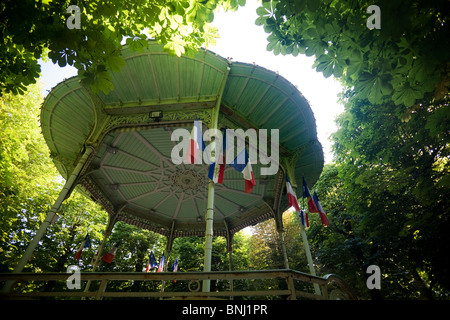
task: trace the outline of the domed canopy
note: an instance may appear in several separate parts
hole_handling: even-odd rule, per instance
[[[288,208],[284,190],[285,172],[289,172],[292,184],[300,184],[303,176],[310,186],[318,179],[323,167],[323,152],[317,136],[314,116],[307,101],[293,85],[276,73],[255,65],[230,61],[203,49],[193,57],[174,57],[165,52],[162,46],[150,41],[148,48],[142,52],[131,51],[125,46],[121,52],[127,64],[119,71],[111,73],[114,89],[107,94],[95,93],[81,85],[78,77],[70,78],[57,85],[46,97],[41,112],[41,126],[53,159],[60,173],[67,179],[88,145],[95,149],[83,169],[79,184],[116,219],[166,235],[176,236],[204,235],[208,182],[208,164],[174,164],[170,155],[177,142],[171,140],[171,135],[177,128],[192,129],[195,118],[202,121],[204,130],[211,126],[214,112],[219,105],[218,128],[246,129],[279,129],[279,145],[280,167],[275,175],[261,175],[260,168],[269,166],[261,163],[252,164],[256,183],[251,193],[245,193],[243,175],[230,166],[226,167],[223,184],[215,184],[214,210],[214,235],[232,234],[245,227],[273,217],[275,213]],[[162,117],[153,117],[161,111]]]

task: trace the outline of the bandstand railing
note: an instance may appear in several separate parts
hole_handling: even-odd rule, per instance
[[[65,299],[87,299],[129,298],[180,299],[192,300],[209,299],[314,299],[324,300],[333,299],[355,299],[351,291],[342,279],[332,274],[322,277],[314,276],[294,270],[283,269],[281,270],[240,271],[214,272],[143,273],[119,272],[88,272],[79,274],[81,284],[80,289],[69,289],[60,285],[64,289],[57,292],[41,290],[47,286],[37,285],[42,282],[46,283],[67,282],[72,273],[6,273],[0,274],[0,287],[5,283],[15,281],[9,292],[0,293],[0,299],[39,299],[43,297]],[[109,291],[107,285],[115,281],[148,281],[157,283],[155,291],[150,291],[146,288],[135,291]],[[227,289],[208,292],[201,292],[201,280],[212,280],[228,282]],[[163,284],[177,280],[178,287],[185,282],[183,287],[188,289],[184,291],[175,291],[174,286],[168,287]],[[279,284],[270,288],[258,288],[258,281],[271,281]],[[85,284],[89,281],[98,284],[93,291],[84,292]],[[314,293],[313,286],[314,282],[320,286],[320,295]],[[32,283],[37,289],[33,291],[28,284]],[[246,282],[246,286],[239,285],[239,281]]]

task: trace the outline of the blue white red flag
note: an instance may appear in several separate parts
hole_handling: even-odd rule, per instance
[[[164,254],[163,252],[163,254],[160,261],[159,266],[157,270],[157,272],[162,272],[164,268],[165,259]]]
[[[170,270],[174,271],[172,272],[177,272],[178,270],[178,257],[170,268]]]
[[[191,131],[190,140],[188,145],[187,158],[188,163],[193,164],[201,164],[202,161],[203,151],[205,149],[205,145],[203,139],[202,131],[201,127],[201,123],[196,119],[194,122],[194,126]]]
[[[208,175],[209,179],[216,183],[223,183],[223,179],[225,167],[225,157],[227,146],[226,138],[226,134],[224,134],[223,137],[223,143],[221,147],[219,148],[218,146],[218,155],[217,159],[220,161],[213,162],[210,164],[209,169]]]
[[[302,225],[305,227],[309,227],[309,222],[308,213],[306,211],[302,210],[301,211],[300,209],[299,216],[301,220]]]
[[[146,268],[146,272],[149,272],[149,270],[154,268],[158,267],[158,264],[155,258],[153,251],[151,251],[149,258],[149,260]]]
[[[221,164],[214,162],[212,162],[209,167],[209,170],[208,175],[209,179],[216,183],[223,183],[223,179],[225,167],[225,163]]]
[[[87,233],[82,243],[81,244],[79,249],[76,254],[75,258],[78,260],[80,259],[82,252],[84,248],[87,248],[91,246],[90,239],[88,234]]]
[[[308,207],[310,213],[317,213],[319,212],[313,199],[310,193],[309,189],[305,180],[303,176],[303,198],[305,198],[307,199]]]
[[[319,213],[319,215],[321,219],[323,225],[328,226],[329,226],[329,221],[319,200],[317,195],[315,191],[314,190],[313,198]]]
[[[292,188],[288,175],[286,173],[286,187],[287,191],[288,201],[290,207],[294,207],[294,208],[298,213],[300,210],[297,198]]]
[[[177,272],[178,270],[178,257],[170,268],[170,270],[174,271],[172,272]],[[176,283],[176,280],[173,281]]]
[[[102,260],[110,264],[113,260],[117,251],[118,248],[120,244],[120,240],[119,242],[117,242],[115,246],[107,253],[102,257]]]
[[[232,163],[230,163],[230,166],[234,167],[236,170],[242,173],[245,180],[245,192],[250,194],[253,188],[256,184],[251,164],[247,150],[244,147],[244,150],[234,159]]]

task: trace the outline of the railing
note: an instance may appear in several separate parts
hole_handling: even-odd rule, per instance
[[[121,272],[107,273],[80,273],[80,280],[83,284],[80,289],[68,289],[67,285],[61,287],[61,282],[67,282],[72,273],[7,273],[0,274],[0,283],[14,283],[9,292],[0,293],[0,299],[28,299],[48,297],[58,297],[63,299],[74,298],[92,298],[96,299],[111,298],[127,298],[192,299],[232,299],[240,297],[242,299],[331,299],[355,299],[351,291],[342,279],[335,275],[328,275],[322,278],[293,270],[284,269],[282,270],[241,271],[217,272],[190,272],[168,273],[125,273]],[[108,291],[107,286],[115,281],[153,282],[153,291],[148,291],[148,286],[138,291]],[[201,292],[201,284],[202,280],[223,281],[229,283],[221,291]],[[56,292],[50,291],[46,292],[41,289],[50,287],[41,284],[58,283],[63,290]],[[276,282],[276,288],[267,289],[264,285],[262,289],[258,287],[258,282],[271,281],[272,285]],[[178,288],[188,288],[183,291],[177,291],[175,286],[166,286],[164,285],[176,280]],[[85,292],[86,282],[97,283],[91,287],[94,291]],[[314,283],[320,286],[320,294],[316,294],[313,288]],[[31,283],[36,289],[30,289]]]

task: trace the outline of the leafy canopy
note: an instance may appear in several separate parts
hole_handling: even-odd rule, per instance
[[[40,71],[38,58],[47,56],[60,66],[71,65],[78,69],[78,73],[84,83],[91,86],[94,92],[102,91],[106,93],[112,89],[111,77],[108,71],[118,71],[125,63],[120,54],[123,40],[134,50],[140,50],[147,46],[147,38],[152,38],[165,45],[167,51],[178,56],[195,52],[200,46],[213,44],[218,36],[217,29],[210,24],[214,18],[214,11],[220,8],[227,10],[235,10],[240,6],[245,5],[245,0],[207,0],[203,1],[189,0],[101,0],[79,1],[53,0],[5,0],[0,5],[0,31],[3,39],[0,43],[0,92],[23,93],[28,85],[36,82]],[[80,7],[80,29],[69,29],[65,24],[70,15],[66,11],[71,3]]]
[[[449,85],[449,76],[447,68],[450,55],[449,19],[450,3],[445,0],[421,1],[358,0],[354,1],[330,0],[287,0],[275,1],[263,0],[262,6],[257,9],[258,17],[255,23],[264,27],[265,32],[269,33],[267,49],[275,54],[291,54],[296,56],[300,53],[315,57],[314,67],[326,77],[334,76],[341,79],[345,86],[351,89],[357,99],[368,99],[371,104],[378,104],[392,100],[396,106],[412,106],[427,93],[434,92],[436,98],[442,98],[445,93],[445,87]],[[381,29],[368,29],[366,23],[371,14],[365,11],[370,5],[378,5],[381,12]]]

